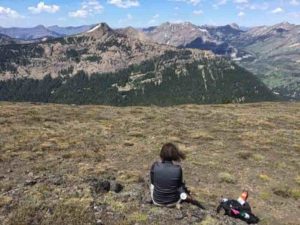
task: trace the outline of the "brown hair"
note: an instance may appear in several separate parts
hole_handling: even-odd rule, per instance
[[[186,155],[177,148],[174,144],[170,143],[165,143],[167,144],[164,144],[161,150],[160,155],[161,159],[164,161],[180,161],[185,159],[186,157]]]
[[[245,201],[248,199],[249,194],[247,190],[243,190],[241,196]]]

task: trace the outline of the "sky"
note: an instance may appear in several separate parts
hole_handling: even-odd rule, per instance
[[[263,25],[271,25],[282,22],[289,22],[295,24],[300,24],[300,0],[46,0],[42,1],[38,0],[0,0],[0,26],[5,27],[32,27],[41,24],[47,26],[53,25],[66,26],[75,26],[105,22],[114,28],[130,26],[137,27],[146,27],[158,25],[167,21],[175,23],[184,22],[191,22],[198,25],[223,25],[233,23],[248,27]]]

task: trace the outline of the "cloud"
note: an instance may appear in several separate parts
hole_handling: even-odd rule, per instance
[[[296,6],[300,5],[300,1],[298,0],[292,0],[288,3],[290,3],[290,5]]]
[[[221,6],[227,4],[228,1],[226,0],[218,0],[214,5],[213,3],[213,7],[216,9],[218,9],[220,5]]]
[[[0,6],[0,18],[12,18],[14,19],[23,17],[18,13],[18,12],[10,8],[7,8]]]
[[[41,12],[56,13],[58,10],[59,12],[60,7],[57,5],[47,5],[43,2],[39,2],[36,7],[32,6],[28,7],[28,10],[32,12],[31,13],[36,14],[43,13]]]
[[[94,0],[87,0],[89,1],[85,1],[83,4],[82,8],[88,10],[90,12],[101,12],[103,10],[103,6],[98,2],[100,1]]]
[[[250,2],[247,0],[233,0],[234,3],[241,4],[245,4]]]
[[[184,23],[184,20],[180,19],[175,19],[177,20],[170,20],[170,24],[171,23],[179,24]]]
[[[227,4],[227,0],[220,0],[215,4],[219,5],[223,5]]]
[[[78,18],[86,18],[88,15],[88,11],[81,9],[79,9],[79,10],[71,12],[69,12],[69,16],[71,17]]]
[[[265,10],[269,9],[270,5],[268,3],[264,2],[259,4],[251,4],[249,5],[249,9],[254,10]]]
[[[108,0],[108,3],[116,6],[120,8],[125,8],[138,7],[140,4],[138,0]]]
[[[193,5],[197,5],[202,1],[200,0],[187,0],[185,1]]]
[[[179,2],[183,2],[194,5],[198,5],[201,1],[202,0],[170,0],[168,1]]]
[[[261,10],[265,11],[265,10],[269,9],[270,6],[269,3],[265,2],[260,2],[262,3],[254,3],[238,4],[236,7],[237,9],[242,10],[242,11],[246,9],[255,10]]]
[[[133,18],[134,17],[130,14],[127,14],[127,18],[128,20],[132,20]]]
[[[271,13],[276,14],[282,13],[285,11],[280,7],[277,8],[271,11]]]
[[[155,19],[156,19],[160,17],[160,16],[161,15],[157,14],[152,17]]]
[[[241,11],[241,12],[238,13],[238,16],[241,17],[245,16],[245,13]]]
[[[134,17],[130,14],[127,14],[126,18],[122,19],[119,20],[118,23],[124,25],[129,25],[131,21],[132,21]]]
[[[290,13],[289,12],[289,16],[295,19],[299,19],[300,17],[300,13],[294,12]]]
[[[194,15],[198,15],[199,16],[203,14],[203,11],[201,10],[194,10],[193,13]]]
[[[81,8],[75,11],[69,12],[69,16],[75,18],[85,18],[89,16],[94,14],[101,13],[103,9],[103,6],[98,2],[100,1],[94,0],[87,0],[89,1],[84,1],[81,6]]]
[[[157,23],[157,19],[161,16],[159,14],[155,14],[148,22],[148,24],[153,24]]]

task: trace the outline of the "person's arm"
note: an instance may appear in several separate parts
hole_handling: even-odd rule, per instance
[[[180,166],[180,182],[181,184],[179,188],[179,193],[186,193],[187,195],[185,200],[183,200],[194,205],[202,209],[205,209],[205,207],[198,201],[194,199],[193,198],[190,194],[190,192],[187,188],[184,182],[183,181],[182,169]]]
[[[187,188],[184,181],[183,180],[183,174],[181,166],[180,169],[180,173],[179,178],[180,182],[179,189],[180,193],[184,192],[189,195],[190,195],[190,192]]]
[[[183,181],[182,169],[183,168],[179,167],[179,174],[178,185],[178,189],[179,193],[186,193],[185,186],[184,182]]]
[[[151,184],[154,184],[154,169],[155,163],[153,163],[152,167],[151,165],[150,174],[150,180]]]

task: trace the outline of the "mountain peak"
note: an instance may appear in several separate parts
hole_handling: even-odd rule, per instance
[[[190,22],[183,22],[182,25],[186,25],[190,26],[191,25],[195,25]]]
[[[84,33],[80,34],[80,36],[84,35],[85,36],[91,36],[97,38],[99,38],[105,36],[109,36],[116,33],[116,32],[105,23],[100,23],[96,25],[89,30]]]
[[[36,29],[48,29],[43,25],[36,25],[38,26],[34,27]]]
[[[91,29],[86,32],[86,33],[99,32],[99,31],[102,32],[106,32],[104,33],[109,32],[113,30],[105,23],[100,23],[98,24]]]
[[[239,25],[235,23],[232,23],[228,25],[234,29],[240,30],[240,29]]]
[[[290,23],[285,21],[286,22],[284,22],[277,24],[274,25],[273,28],[280,28],[288,30],[294,28],[292,27],[296,26]]]
[[[172,25],[170,22],[165,22],[160,25],[158,26],[161,27],[166,27]]]
[[[132,32],[138,32],[137,29],[136,29],[133,27],[131,26],[127,26],[129,27],[125,27],[124,30]]]
[[[54,25],[46,27],[49,29],[50,28],[59,28],[59,26],[57,25]]]
[[[135,39],[137,39],[143,41],[150,41],[150,39],[142,32],[130,26],[129,27],[125,27],[127,28],[117,30],[118,33],[125,35],[130,38]]]

